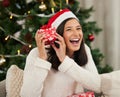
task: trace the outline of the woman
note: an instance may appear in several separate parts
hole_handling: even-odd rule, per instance
[[[55,14],[49,21],[47,25],[49,27],[53,27],[57,29],[56,31],[57,31],[56,39],[55,43],[51,44],[51,47],[46,52],[45,45],[46,41],[48,41],[44,38],[45,34],[41,33],[37,33],[39,32],[39,29],[36,33],[35,39],[36,39],[37,48],[34,48],[29,54],[27,58],[24,72],[23,83],[21,90],[21,97],[66,97],[75,93],[79,93],[84,91],[84,89],[88,89],[93,91],[100,92],[100,78],[97,71],[96,67],[94,63],[91,55],[90,50],[85,44],[83,40],[83,35],[82,28],[77,17],[69,10],[67,9],[63,9],[63,10]],[[56,44],[60,45],[59,46],[59,47],[55,45]]]

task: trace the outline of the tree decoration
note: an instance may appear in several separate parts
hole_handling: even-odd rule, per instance
[[[26,14],[22,15],[18,14],[16,14],[7,9],[6,10],[11,17],[11,15],[17,18],[22,18],[20,17],[24,18],[29,17],[29,13],[28,15]],[[49,14],[47,15],[43,13],[41,14],[34,14],[34,16],[41,17],[48,17],[48,18],[52,16],[54,14]]]
[[[66,4],[68,5],[69,4],[69,0],[66,0]]]
[[[2,3],[2,4],[4,7],[8,7],[10,5],[10,1],[8,0],[3,0]]]
[[[23,45],[20,51],[22,54],[28,54],[30,52],[31,48],[29,45]]]
[[[11,21],[13,18],[12,13],[9,18],[10,18]]]
[[[51,7],[56,7],[56,2],[55,4],[54,0],[50,0]]]
[[[29,31],[28,33],[26,33],[24,37],[26,42],[31,44],[33,40],[32,35]]]
[[[5,59],[4,56],[0,55],[0,65],[1,65],[5,62],[7,61]]]
[[[42,1],[40,5],[39,4],[39,8],[41,11],[45,11],[47,9],[46,4]]]
[[[15,4],[16,8],[20,10],[24,9],[25,10],[26,9],[26,5],[25,2],[27,1],[23,0],[15,0]]]
[[[93,34],[89,34],[88,37],[89,41],[93,41],[95,38]]]
[[[24,45],[31,45],[27,43],[26,43],[14,36],[10,35],[9,35],[5,37],[6,42],[8,39],[13,39]]]
[[[52,7],[51,10],[54,15],[55,12],[54,7]]]
[[[51,8],[52,13],[53,13],[54,15],[55,11],[54,7],[56,7],[56,5],[54,1],[55,0],[50,0]]]

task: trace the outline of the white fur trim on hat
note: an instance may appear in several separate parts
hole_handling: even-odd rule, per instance
[[[70,11],[68,12],[66,12],[62,14],[57,18],[56,19],[51,25],[51,26],[56,28],[65,20],[69,18],[74,18],[79,19]]]
[[[49,20],[47,25],[48,27],[52,27],[57,29],[58,26],[65,20],[70,18],[74,18],[78,20],[79,22],[79,20],[75,15],[73,12],[68,9],[64,9],[60,11],[53,15]]]

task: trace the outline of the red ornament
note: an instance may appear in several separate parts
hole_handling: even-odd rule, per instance
[[[32,44],[33,38],[32,39],[32,35],[29,31],[28,33],[26,33],[24,37],[26,42]]]
[[[21,51],[22,54],[28,54],[30,52],[31,48],[30,49],[29,45],[23,45],[20,51]]]
[[[47,42],[44,44],[48,45],[53,44],[56,39],[56,29],[54,28],[44,28],[46,29],[41,28],[39,31],[39,33],[45,33],[45,39],[47,39]]]
[[[4,7],[8,7],[10,5],[10,1],[8,0],[3,0],[2,3],[2,4]]]
[[[93,34],[89,34],[88,37],[89,40],[92,41],[95,39],[95,38]]]

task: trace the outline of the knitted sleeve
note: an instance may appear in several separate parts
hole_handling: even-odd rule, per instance
[[[59,67],[59,69],[60,71],[65,73],[71,76],[72,77],[85,88],[98,92],[100,92],[100,86],[101,82],[99,74],[98,75],[97,69],[93,61],[89,48],[87,46],[86,50],[88,57],[88,64],[87,62],[86,66],[82,67],[78,65],[75,61],[67,56],[66,57]]]
[[[41,93],[43,88],[43,85],[49,70],[50,70],[51,66],[51,63],[48,62],[44,60],[39,58],[38,55],[38,51],[36,47],[35,49],[31,50],[31,51],[28,56],[26,62],[25,69],[24,69],[23,84],[21,90],[21,94],[20,92],[21,97],[41,97]]]

